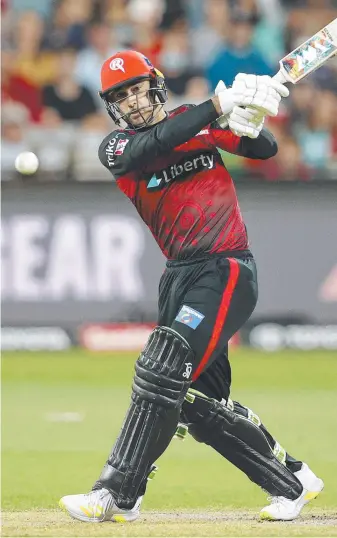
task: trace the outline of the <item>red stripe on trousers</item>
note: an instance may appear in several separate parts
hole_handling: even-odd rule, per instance
[[[209,360],[217,345],[224,325],[227,317],[230,304],[239,276],[239,264],[236,259],[228,258],[230,269],[228,282],[224,291],[220,304],[211,337],[206,350],[191,380],[195,381],[199,376]]]

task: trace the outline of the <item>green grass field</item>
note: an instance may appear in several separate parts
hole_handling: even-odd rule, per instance
[[[233,382],[232,397],[254,409],[280,442],[292,454],[306,461],[325,480],[325,490],[298,521],[291,523],[259,523],[255,515],[266,502],[266,495],[237,470],[206,446],[196,443],[191,437],[182,443],[174,439],[159,463],[159,472],[149,487],[143,506],[143,518],[138,522],[127,525],[104,524],[92,525],[72,521],[58,509],[58,500],[62,495],[88,491],[99,473],[117,434],[129,401],[135,354],[92,354],[77,350],[64,353],[4,353],[2,363],[2,482],[3,536],[272,536],[337,536],[337,435],[336,420],[337,398],[337,355],[332,352],[285,352],[272,354],[242,349],[232,351]]]

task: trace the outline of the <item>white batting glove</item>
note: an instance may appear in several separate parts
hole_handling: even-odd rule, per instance
[[[220,116],[217,120],[221,128],[226,128],[228,125],[229,113],[226,115]],[[220,92],[224,92],[227,89],[225,83],[221,80],[220,80],[217,85],[215,89],[215,95],[219,95]],[[221,107],[221,103],[220,101],[220,105]]]
[[[239,73],[235,78],[232,86],[233,98],[236,105],[249,106],[257,109],[266,115],[273,116],[277,115],[281,98],[289,96],[289,92],[288,88],[279,82],[268,76],[262,76],[250,75]]]
[[[227,89],[223,81],[218,82],[215,92],[219,99],[220,106],[224,116],[230,115],[235,105],[252,107],[260,111],[265,115],[276,116],[278,112],[280,102],[282,97],[286,97],[290,94],[288,88],[279,82],[268,76],[262,76],[250,75],[239,73],[234,80],[232,88]],[[221,117],[221,120],[225,127],[226,118]]]
[[[245,136],[252,138],[257,138],[262,130],[264,123],[265,116],[261,111],[251,108],[244,108],[236,106],[228,117],[228,124],[231,131],[236,135],[240,137]]]
[[[218,124],[223,128],[229,127],[230,129],[235,135],[240,137],[245,136],[252,138],[257,138],[262,130],[264,122],[264,116],[262,112],[253,108],[246,109],[236,106],[235,105],[231,113],[218,117]],[[215,89],[215,96],[227,89],[226,85],[221,79]]]

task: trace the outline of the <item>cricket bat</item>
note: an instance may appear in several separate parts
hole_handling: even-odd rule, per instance
[[[314,71],[322,66],[328,60],[332,57],[337,54],[337,18],[283,58],[279,61],[280,69],[274,78],[282,83],[290,82],[295,84]]]

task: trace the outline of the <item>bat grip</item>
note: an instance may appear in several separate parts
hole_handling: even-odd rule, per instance
[[[281,70],[279,70],[277,74],[273,77],[273,79],[283,84],[287,82],[289,82],[287,78],[285,76]]]
[[[228,125],[228,119],[227,115],[223,115],[219,117],[217,121],[219,125],[222,129],[225,129]]]

